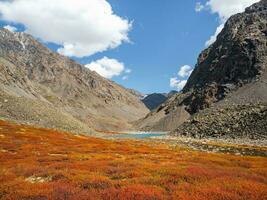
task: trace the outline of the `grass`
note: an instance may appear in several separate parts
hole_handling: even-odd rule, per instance
[[[38,200],[52,199],[89,200],[96,200],[100,199],[107,200],[158,200],[162,199],[187,200],[207,200],[211,199],[218,200],[260,200],[267,199],[267,157],[245,157],[221,154],[214,154],[192,151],[182,148],[173,148],[167,145],[129,140],[113,141],[74,135],[45,129],[38,129],[27,126],[15,125],[0,120],[0,200],[19,200],[23,199]]]

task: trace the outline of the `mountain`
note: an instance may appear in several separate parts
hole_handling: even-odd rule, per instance
[[[138,98],[126,89],[109,80],[105,79],[81,65],[66,57],[60,55],[52,51],[45,47],[31,36],[25,33],[14,33],[4,29],[0,29],[0,114],[1,118],[52,128],[56,128],[76,132],[90,132],[91,128],[101,130],[123,130],[132,128],[129,122],[139,119],[147,114],[148,110]]]
[[[142,99],[142,101],[146,106],[149,110],[153,110],[163,103],[169,98],[171,97],[177,93],[177,91],[172,91],[168,93],[155,93],[147,95]]]
[[[142,93],[136,90],[132,89],[127,89],[129,92],[140,99],[143,99],[145,95]]]
[[[166,101],[168,97],[167,98],[166,94],[157,93],[153,93],[153,94],[148,95],[142,99],[142,101],[146,106],[149,110],[152,110],[158,107],[158,106]]]
[[[237,137],[247,136],[253,138],[267,135],[267,119],[266,114],[267,90],[267,0],[263,0],[247,8],[244,13],[237,14],[231,17],[226,23],[224,28],[217,38],[216,42],[202,52],[199,57],[195,68],[182,92],[176,95],[163,104],[156,110],[151,112],[144,119],[137,121],[136,126],[144,130],[167,130],[172,131],[176,135],[188,135],[196,137],[216,136],[226,136]]]
[[[166,94],[168,98],[170,98],[178,93],[179,92],[175,90],[171,90],[170,92]]]

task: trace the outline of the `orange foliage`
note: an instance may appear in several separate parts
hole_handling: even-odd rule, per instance
[[[0,200],[18,200],[22,199],[41,200],[60,199],[77,200],[151,200],[171,199],[192,200],[260,200],[267,199],[267,159],[263,157],[245,157],[222,154],[211,154],[172,147],[167,145],[128,140],[122,140],[114,141],[73,135],[52,130],[32,128],[28,126],[15,125],[0,120]]]

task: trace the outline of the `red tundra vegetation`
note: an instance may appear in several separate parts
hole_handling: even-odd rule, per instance
[[[263,157],[250,157],[199,152],[167,145],[129,140],[114,141],[81,136],[50,130],[18,125],[0,121],[0,200],[19,200],[23,199],[38,200],[92,200],[159,200],[163,199],[186,200],[262,200],[267,199],[267,159]]]

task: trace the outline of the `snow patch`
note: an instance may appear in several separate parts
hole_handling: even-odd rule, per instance
[[[20,43],[25,51],[26,48],[25,45],[23,41],[20,41]]]
[[[15,33],[15,35],[17,39],[21,45],[24,50],[26,49],[26,43],[25,45],[26,38],[24,33],[22,32],[18,32],[20,33]]]

